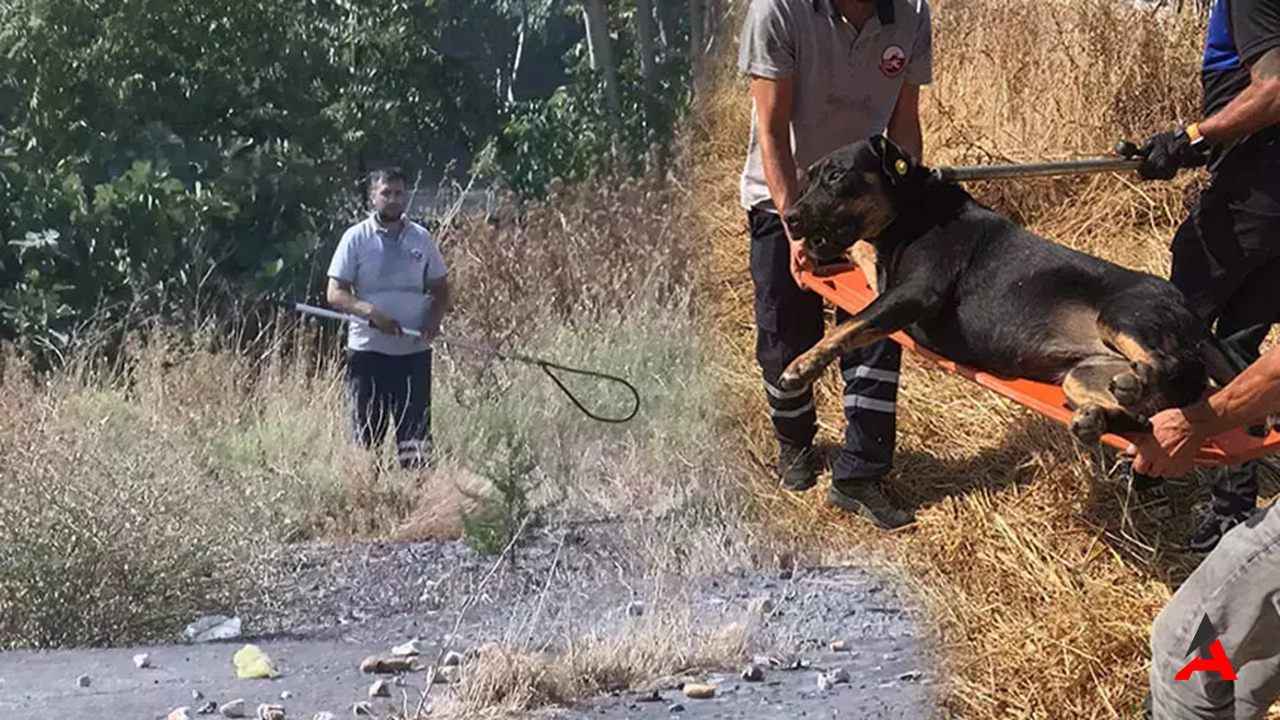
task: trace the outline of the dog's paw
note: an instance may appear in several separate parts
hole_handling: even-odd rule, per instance
[[[811,351],[802,355],[792,362],[784,371],[779,380],[780,388],[785,391],[792,391],[811,385],[829,362],[819,353]]]
[[[1071,432],[1081,444],[1092,446],[1098,444],[1106,429],[1106,416],[1101,407],[1095,404],[1089,404],[1081,407],[1073,414],[1069,428]]]
[[[1132,407],[1136,405],[1142,400],[1144,393],[1144,384],[1137,375],[1129,372],[1122,372],[1113,377],[1109,386],[1109,391],[1121,406]]]

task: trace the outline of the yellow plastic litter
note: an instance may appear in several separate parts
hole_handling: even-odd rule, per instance
[[[234,655],[233,662],[239,679],[267,679],[274,678],[278,674],[269,657],[255,645],[250,644],[245,646]]]

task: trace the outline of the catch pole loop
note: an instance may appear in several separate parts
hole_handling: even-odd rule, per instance
[[[638,390],[626,379],[605,373],[563,365],[552,361],[516,353],[505,353],[488,346],[444,337],[438,339],[446,344],[493,356],[501,360],[518,362],[533,365],[542,370],[568,398],[575,407],[590,418],[600,422],[615,424],[628,422],[638,414],[641,402]],[[552,370],[599,379],[623,385],[632,394],[632,407],[624,417],[608,417],[593,412],[585,407],[582,403]],[[300,303],[280,301],[283,306],[295,311],[319,317],[371,325],[368,321],[356,316]],[[415,330],[402,328],[404,334],[421,338],[421,333]]]

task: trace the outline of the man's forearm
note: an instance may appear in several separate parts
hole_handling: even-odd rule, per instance
[[[909,154],[917,163],[922,162],[923,158],[923,142],[921,128],[918,119],[914,122],[909,120],[890,124],[888,131],[889,138],[905,152]]]
[[[426,319],[426,328],[438,328],[444,317],[452,305],[453,299],[450,287],[446,282],[430,289],[431,299]]]
[[[1235,428],[1249,425],[1262,419],[1270,413],[1280,412],[1280,346],[1269,351],[1220,391],[1211,396],[1208,400],[1186,409],[1185,414],[1190,421],[1207,435],[1211,435]]]
[[[363,319],[368,320],[376,308],[371,304],[356,297],[352,291],[344,288],[331,288],[327,294],[327,298],[331,306],[340,311],[352,314]]]
[[[779,212],[785,212],[799,195],[797,171],[789,137],[781,138],[764,132],[761,138],[761,151],[763,170],[772,201]]]
[[[1248,135],[1280,122],[1280,79],[1259,84],[1255,82],[1244,90],[1218,113],[1200,123],[1199,129],[1208,144],[1220,145]]]

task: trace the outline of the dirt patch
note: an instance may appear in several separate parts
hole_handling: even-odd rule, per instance
[[[677,712],[689,717],[795,717],[836,712],[856,717],[929,717],[936,675],[917,633],[913,609],[891,582],[864,567],[820,567],[767,572],[715,572],[698,575],[641,574],[618,538],[625,534],[621,526],[605,523],[541,531],[503,563],[475,553],[459,542],[318,544],[286,550],[263,568],[268,580],[254,606],[231,609],[244,619],[246,636],[232,643],[147,648],[157,667],[142,672],[129,661],[139,648],[0,654],[0,714],[78,718],[101,718],[105,708],[118,717],[162,717],[169,709],[192,704],[192,689],[219,703],[242,696],[251,708],[260,702],[283,702],[292,717],[326,710],[345,717],[373,680],[358,671],[361,658],[418,637],[426,660],[434,661],[457,629],[451,648],[467,657],[452,684],[432,685],[427,705],[433,718],[470,716],[495,711],[601,717],[658,717]],[[242,642],[254,642],[272,657],[283,676],[275,681],[236,681],[229,659]],[[426,672],[408,673],[390,698],[374,701],[381,713],[414,708],[428,686]],[[687,699],[680,688],[688,681],[714,686],[712,699]],[[755,658],[761,671],[759,680],[744,680],[739,673]],[[80,673],[94,678],[90,689],[73,688]],[[818,676],[825,672],[839,681],[820,689]]]

